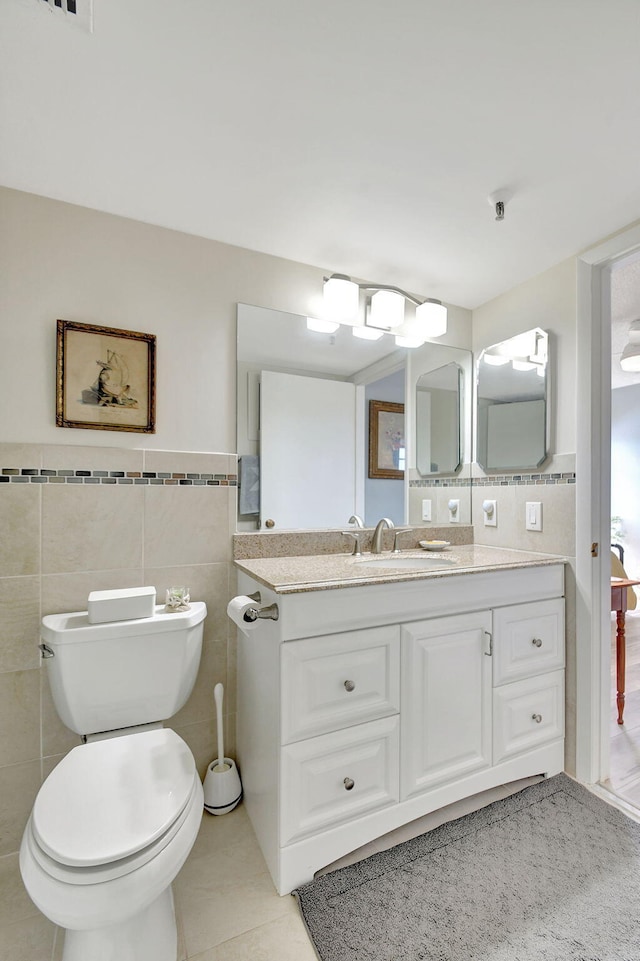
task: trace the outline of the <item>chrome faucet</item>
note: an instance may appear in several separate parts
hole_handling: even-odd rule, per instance
[[[378,523],[375,529],[372,542],[371,553],[378,554],[382,552],[382,536],[384,528],[393,529],[394,525],[393,521],[389,518],[383,517]]]
[[[364,528],[364,524],[362,519],[358,514],[353,514],[349,519],[347,523],[352,524],[359,528]]]

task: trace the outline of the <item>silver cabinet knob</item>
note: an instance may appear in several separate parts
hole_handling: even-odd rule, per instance
[[[532,716],[532,720],[534,720],[538,724],[542,722],[542,715],[540,714],[534,713]]]
[[[352,680],[345,680],[344,685],[345,690],[348,692],[352,692],[355,688],[355,682]]]
[[[533,638],[532,641],[533,646],[539,648],[541,647],[543,642],[541,638]]]
[[[345,790],[350,791],[354,788],[355,783],[353,779],[346,777],[343,782],[344,784]]]

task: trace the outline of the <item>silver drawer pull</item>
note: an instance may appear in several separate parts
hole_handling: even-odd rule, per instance
[[[351,791],[354,787],[355,783],[353,779],[346,777],[343,782],[344,786],[347,791]]]
[[[542,647],[542,643],[543,643],[541,638],[534,638],[532,639],[532,643],[535,647],[539,648]]]
[[[540,714],[534,713],[532,716],[532,720],[534,720],[538,724],[542,722],[542,715]]]
[[[355,682],[352,680],[345,680],[344,685],[345,690],[348,692],[352,692],[355,688]]]

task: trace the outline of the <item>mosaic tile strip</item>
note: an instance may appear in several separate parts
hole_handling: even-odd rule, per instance
[[[520,486],[524,485],[537,486],[576,484],[576,472],[565,472],[563,473],[544,473],[516,474],[487,476],[473,479],[473,487]]]
[[[188,473],[176,472],[82,470],[62,469],[55,470],[28,468],[2,468],[0,475],[0,484],[15,483],[55,484],[128,485],[237,487],[237,474]]]
[[[473,487],[517,486],[542,486],[572,484],[576,483],[576,472],[565,472],[563,473],[544,473],[493,475],[462,479],[428,479],[412,480],[408,483],[411,488],[428,488]]]

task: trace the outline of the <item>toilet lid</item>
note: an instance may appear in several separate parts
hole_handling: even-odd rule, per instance
[[[77,866],[99,865],[130,856],[156,840],[172,825],[188,801],[196,774],[193,756],[182,739],[170,729],[159,729],[140,733],[120,736],[79,746],[66,755],[45,781],[35,801],[32,818],[34,836],[43,850],[60,863]]]

